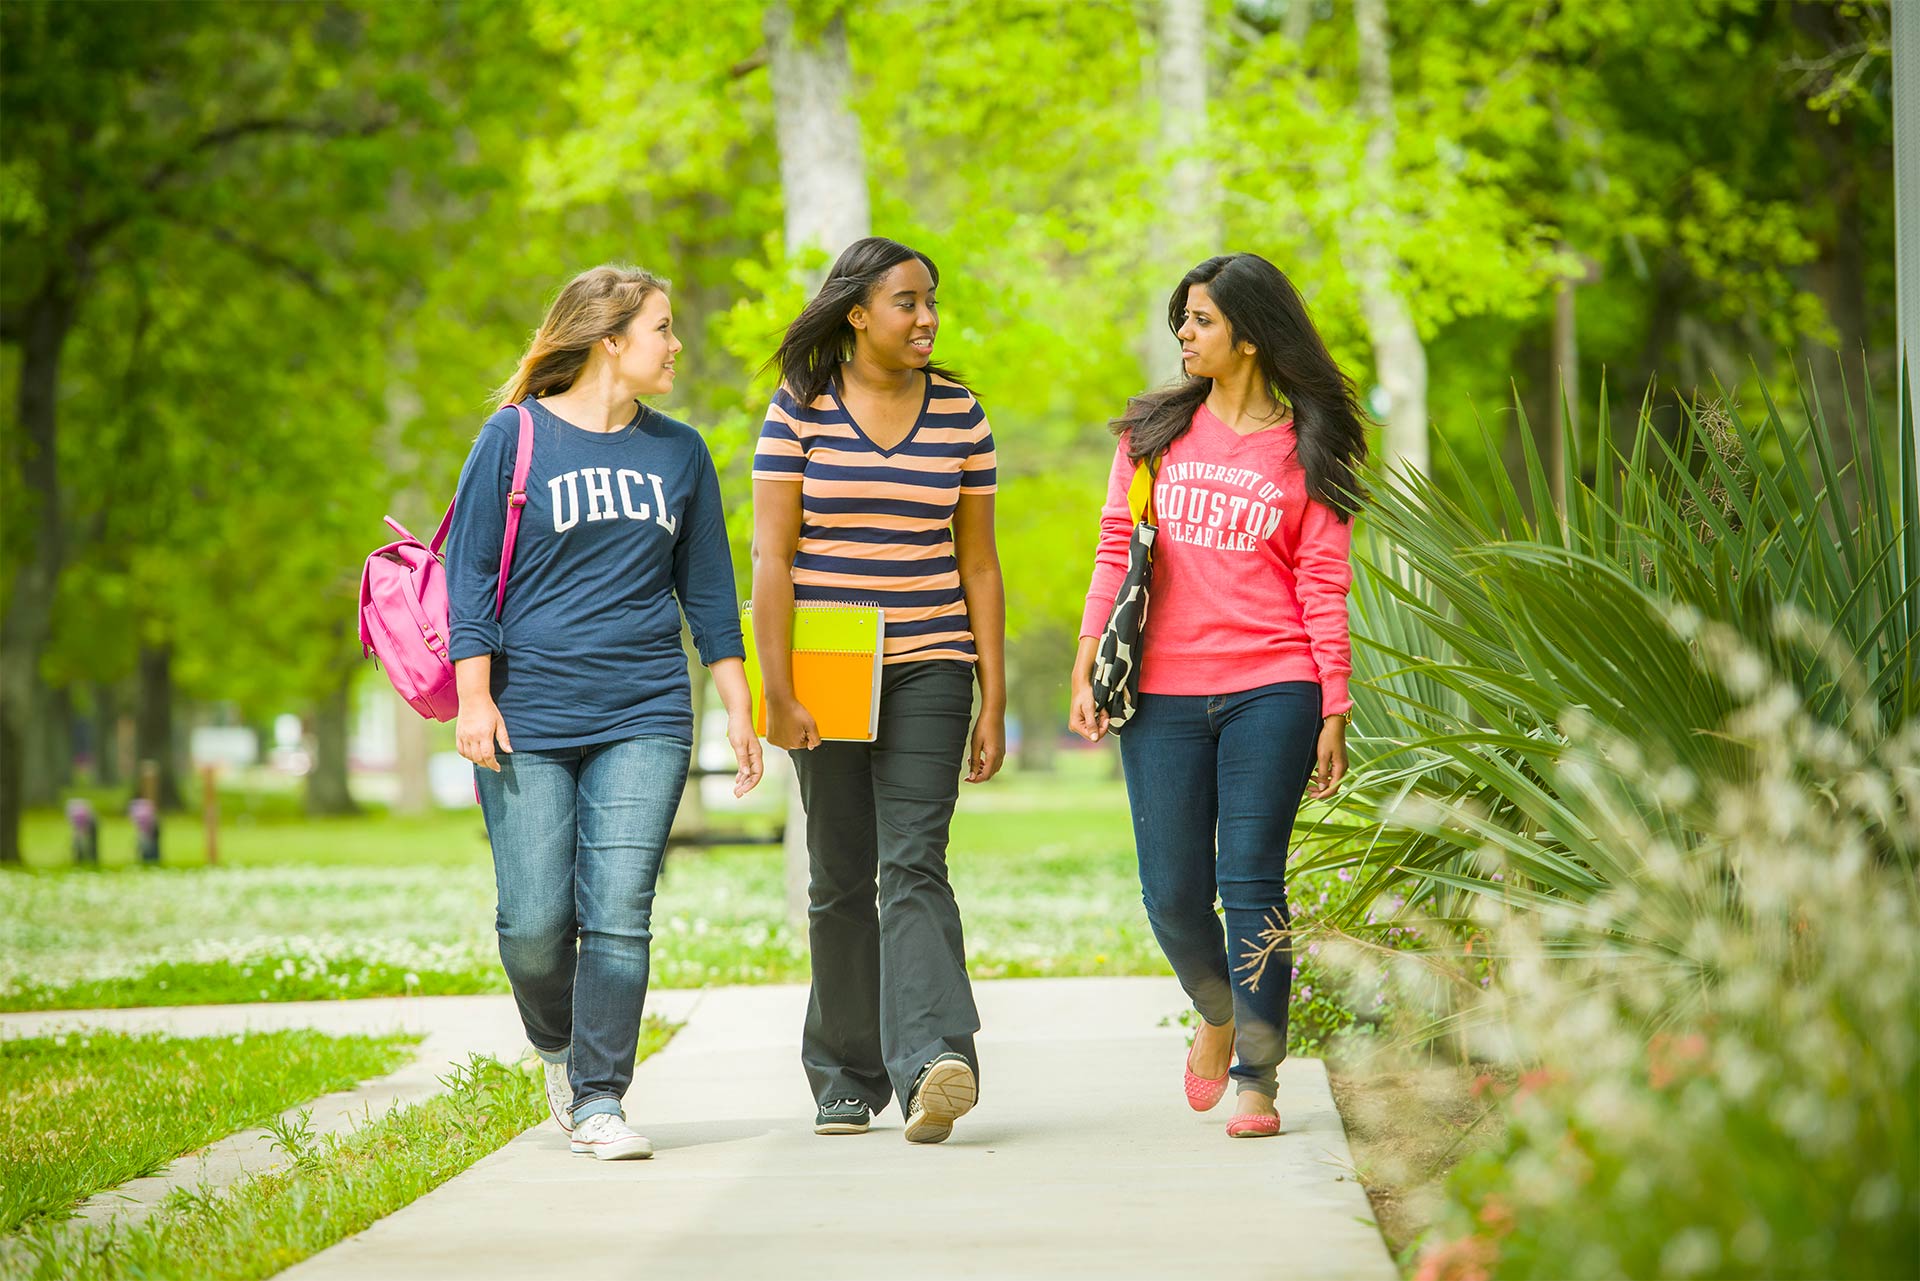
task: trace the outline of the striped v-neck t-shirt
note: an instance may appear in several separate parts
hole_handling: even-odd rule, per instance
[[[877,604],[884,612],[885,664],[942,659],[975,662],[976,652],[957,566],[951,523],[961,494],[992,494],[997,487],[995,446],[985,414],[969,391],[947,379],[928,372],[922,410],[908,435],[890,450],[877,447],[848,412],[834,387],[803,408],[783,384],[770,404],[754,458],[753,479],[801,483],[802,524],[791,573],[796,601]]]

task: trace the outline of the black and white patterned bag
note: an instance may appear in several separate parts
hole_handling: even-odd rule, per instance
[[[1100,640],[1093,668],[1092,683],[1095,708],[1108,714],[1108,729],[1118,733],[1137,709],[1142,639],[1149,600],[1153,548],[1157,535],[1157,521],[1151,492],[1157,473],[1157,460],[1139,462],[1128,499],[1135,522],[1129,546],[1128,566]]]

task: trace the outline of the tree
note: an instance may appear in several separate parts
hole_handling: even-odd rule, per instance
[[[169,4],[110,6],[22,3],[1,9],[0,111],[9,121],[4,163],[10,267],[0,291],[0,340],[20,351],[17,427],[7,450],[27,501],[11,505],[26,518],[9,522],[6,609],[0,628],[0,863],[19,861],[20,760],[43,684],[42,663],[53,626],[53,608],[68,550],[62,495],[59,384],[66,343],[98,283],[97,271],[116,243],[157,226],[176,227],[280,269],[299,269],[226,217],[244,190],[245,160],[266,148],[308,147],[376,132],[390,119],[329,84],[331,59],[344,36],[324,11],[285,7],[259,9],[243,24],[212,8]]]
[[[1394,199],[1395,116],[1389,57],[1390,42],[1386,0],[1354,0],[1355,33],[1359,50],[1359,96],[1368,124],[1359,219],[1359,238],[1353,271],[1374,349],[1376,370],[1387,399],[1387,422],[1382,451],[1393,463],[1423,472],[1429,468],[1426,353],[1409,307],[1392,281],[1397,272],[1390,247],[1368,223],[1382,223]]]
[[[528,88],[536,73],[523,56],[476,66],[474,51],[499,47],[522,25],[513,4],[408,8],[20,5],[6,9],[7,219],[14,246],[0,304],[9,341],[54,317],[61,344],[22,352],[23,433],[10,436],[38,505],[33,536],[7,542],[24,550],[9,586],[7,677],[15,694],[44,679],[48,641],[88,630],[86,609],[55,611],[73,567],[94,581],[116,581],[127,634],[168,656],[168,683],[197,696],[316,696],[355,650],[336,624],[351,610],[353,562],[377,524],[386,489],[368,424],[378,422],[390,325],[404,323],[405,280],[488,176],[467,154],[512,107],[510,88]],[[57,384],[62,404],[91,406],[98,428],[84,439],[66,438],[27,390]],[[15,845],[17,789],[0,806],[0,857]],[[63,370],[56,347],[83,334],[90,360]],[[84,486],[62,484],[75,459],[90,464]],[[227,576],[258,563],[244,593]],[[395,200],[396,183],[420,198]]]
[[[788,256],[796,259],[808,251],[824,251],[830,256],[872,232],[860,127],[848,103],[852,85],[844,12],[835,6],[817,31],[797,20],[788,0],[776,0],[766,11],[769,80],[773,92]]]
[[[786,0],[776,0],[767,9],[768,66],[774,98],[785,216],[785,251],[790,261],[804,262],[836,254],[853,241],[870,234],[869,202],[860,127],[849,106],[852,78],[843,13],[837,7],[816,34],[797,22]],[[809,878],[806,816],[796,776],[789,789],[785,838],[785,881],[788,918],[797,924],[805,921]]]
[[[1156,274],[1173,281],[1196,261],[1223,251],[1214,168],[1207,150],[1209,99],[1207,0],[1161,0],[1158,39],[1157,107],[1159,118],[1156,165],[1162,171],[1160,196],[1152,223],[1152,261]],[[1182,368],[1177,349],[1167,331],[1164,299],[1172,287],[1156,292],[1149,281],[1143,353],[1146,382],[1151,387],[1179,378]]]
[[[749,460],[769,386],[762,365],[826,255],[870,226],[926,250],[943,267],[944,350],[981,395],[1001,444],[1011,703],[1037,745],[1070,651],[1115,413],[1142,386],[1141,323],[1191,259],[1223,247],[1259,250],[1295,279],[1337,358],[1403,407],[1383,332],[1425,352],[1435,445],[1478,441],[1477,402],[1518,463],[1522,440],[1500,411],[1514,391],[1549,449],[1557,373],[1590,397],[1602,373],[1630,407],[1655,371],[1688,393],[1784,386],[1796,363],[1864,345],[1878,390],[1888,391],[1890,188],[1884,2],[1801,6],[1701,0],[1650,20],[1635,6],[1451,0],[1169,0],[1131,7],[1012,1],[660,6],[637,23],[618,0],[468,0],[401,7],[17,4],[0,9],[0,217],[8,240],[0,324],[8,350],[0,576],[0,831],[13,832],[25,782],[47,793],[59,745],[21,741],[74,686],[131,685],[142,648],[160,654],[177,699],[318,708],[355,652],[338,625],[382,512],[430,527],[497,385],[557,282],[598,260],[636,260],[670,275],[687,351],[671,411],[708,433],[744,568]],[[1482,450],[1435,449],[1436,482],[1474,484]],[[1155,238],[1168,229],[1206,229],[1184,248]]]

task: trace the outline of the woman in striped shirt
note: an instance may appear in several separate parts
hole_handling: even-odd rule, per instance
[[[801,1056],[819,1106],[816,1133],[862,1133],[891,1096],[901,1100],[909,1142],[940,1142],[977,1099],[976,1012],[966,971],[960,918],[947,875],[945,852],[963,761],[969,783],[990,779],[1004,760],[1004,591],[993,531],[994,443],[983,411],[963,383],[930,361],[937,329],[937,268],[926,256],[890,240],[868,237],[847,248],[789,330],[775,356],[783,380],[768,411],[754,461],[753,618],[765,684],[769,741],[792,752],[808,822],[812,988]],[[793,695],[790,641],[794,602],[878,603],[884,614],[885,651],[877,738],[870,742],[822,742],[812,717]],[[975,677],[982,705],[968,735]]]

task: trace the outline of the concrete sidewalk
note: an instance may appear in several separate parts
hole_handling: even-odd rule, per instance
[[[797,1046],[806,993],[799,987],[724,988],[699,994],[676,1040],[640,1068],[626,1108],[659,1152],[653,1161],[607,1164],[569,1155],[565,1138],[551,1123],[537,1127],[419,1201],[282,1275],[300,1281],[664,1278],[780,1278],[784,1281],[943,1278],[1341,1278],[1392,1281],[1397,1277],[1358,1182],[1321,1063],[1294,1059],[1281,1069],[1281,1138],[1233,1141],[1223,1135],[1233,1099],[1203,1117],[1188,1110],[1181,1091],[1183,1032],[1166,1021],[1187,1004],[1171,979],[1071,979],[980,982],[982,1101],[945,1145],[906,1145],[892,1107],[867,1136],[816,1138]]]

